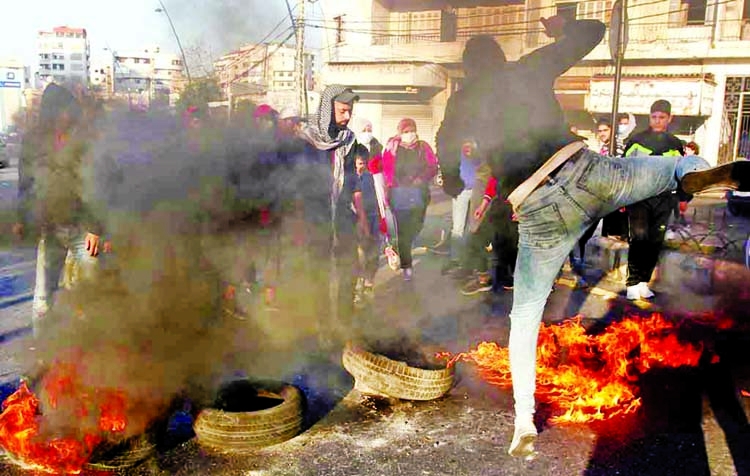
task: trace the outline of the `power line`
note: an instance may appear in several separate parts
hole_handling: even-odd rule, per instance
[[[245,51],[241,51],[237,54],[240,55],[233,61],[223,68],[230,68],[242,61],[244,61],[252,52],[256,50],[260,47],[270,38],[282,24],[286,22],[287,18],[286,16],[283,16],[279,22],[260,40],[253,47]],[[277,38],[287,32],[292,27],[288,27],[277,34],[274,38]]]

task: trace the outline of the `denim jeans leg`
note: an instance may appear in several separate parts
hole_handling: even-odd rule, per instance
[[[511,322],[509,345],[509,351],[516,415],[530,415],[534,413],[535,403],[534,397],[535,387],[537,339],[544,308],[558,272],[576,241],[577,234],[567,236],[557,247],[545,249],[531,246],[524,243],[519,244],[518,255],[514,276],[513,304],[510,316]]]
[[[461,255],[463,246],[465,246],[465,233],[468,221],[468,216],[470,212],[470,201],[472,194],[472,189],[465,189],[456,198],[452,199],[452,224],[450,242],[450,258],[457,261]]]

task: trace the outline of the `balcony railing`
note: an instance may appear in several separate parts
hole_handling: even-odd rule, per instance
[[[655,23],[634,23],[629,26],[628,45],[647,44],[677,44],[713,41],[750,41],[750,20],[722,20],[715,28],[713,24],[671,25],[663,22]],[[455,36],[449,40],[462,42],[476,35],[492,35],[500,40],[514,38],[538,38],[527,46],[537,47],[550,41],[542,33],[541,28],[535,29],[520,30],[501,25],[485,26],[479,29],[475,28],[457,29]],[[430,43],[436,43],[441,41],[441,33],[440,29],[428,30],[427,29],[394,33],[372,31],[372,45],[396,45]],[[601,43],[607,44],[609,40],[608,32]],[[446,35],[442,35],[444,41]]]

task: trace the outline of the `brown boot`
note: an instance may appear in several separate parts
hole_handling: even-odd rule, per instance
[[[739,160],[729,163],[707,169],[688,173],[683,176],[680,184],[683,191],[689,194],[693,194],[710,189],[731,189],[743,191],[750,191],[750,161],[746,160]]]

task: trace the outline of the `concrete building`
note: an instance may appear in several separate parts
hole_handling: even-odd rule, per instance
[[[113,93],[138,99],[142,106],[146,107],[153,101],[157,101],[170,104],[173,97],[184,87],[185,79],[181,57],[175,54],[164,52],[158,47],[151,47],[136,51],[114,52],[112,68],[113,72]]]
[[[52,31],[39,31],[37,36],[38,56],[39,57],[37,86],[42,87],[48,82],[53,81],[63,84],[76,84],[87,85],[89,77],[89,63],[90,49],[86,31],[82,28],[71,28],[66,26],[54,27]]]
[[[347,2],[321,0],[325,18],[307,22],[325,31],[326,58],[322,73],[322,84],[341,83],[353,87],[363,99],[354,112],[372,119],[376,136],[386,139],[395,133],[396,122],[407,115],[416,119],[421,137],[431,142],[441,121],[447,99],[461,84],[463,73],[459,64],[466,39],[481,33],[495,36],[511,61],[551,41],[543,33],[539,19],[557,14],[575,18],[598,18],[609,25],[613,0],[430,0],[351,0]],[[669,99],[673,103],[674,131],[681,137],[697,141],[707,159],[715,163],[733,159],[741,153],[740,143],[750,130],[750,0],[672,0],[637,2],[630,0],[628,10],[629,26],[619,110],[636,114],[639,127],[646,127],[649,105],[657,98]],[[611,114],[614,68],[611,56],[608,31],[602,44],[555,83],[557,96],[570,122],[585,134],[592,132],[594,119]]]
[[[26,105],[24,90],[30,87],[30,82],[29,68],[24,66],[20,62],[13,60],[0,60],[0,132],[5,131],[12,127],[22,125],[16,123],[16,119],[20,120],[24,119],[18,115],[23,113],[23,109]]]
[[[277,43],[264,43],[260,44],[248,44],[219,58],[213,65],[223,91],[234,100],[247,99],[258,103],[265,102],[279,108],[296,103],[296,93],[298,89],[296,84],[295,47]],[[304,56],[308,90],[313,91],[317,86],[319,69],[317,54],[308,51]]]

